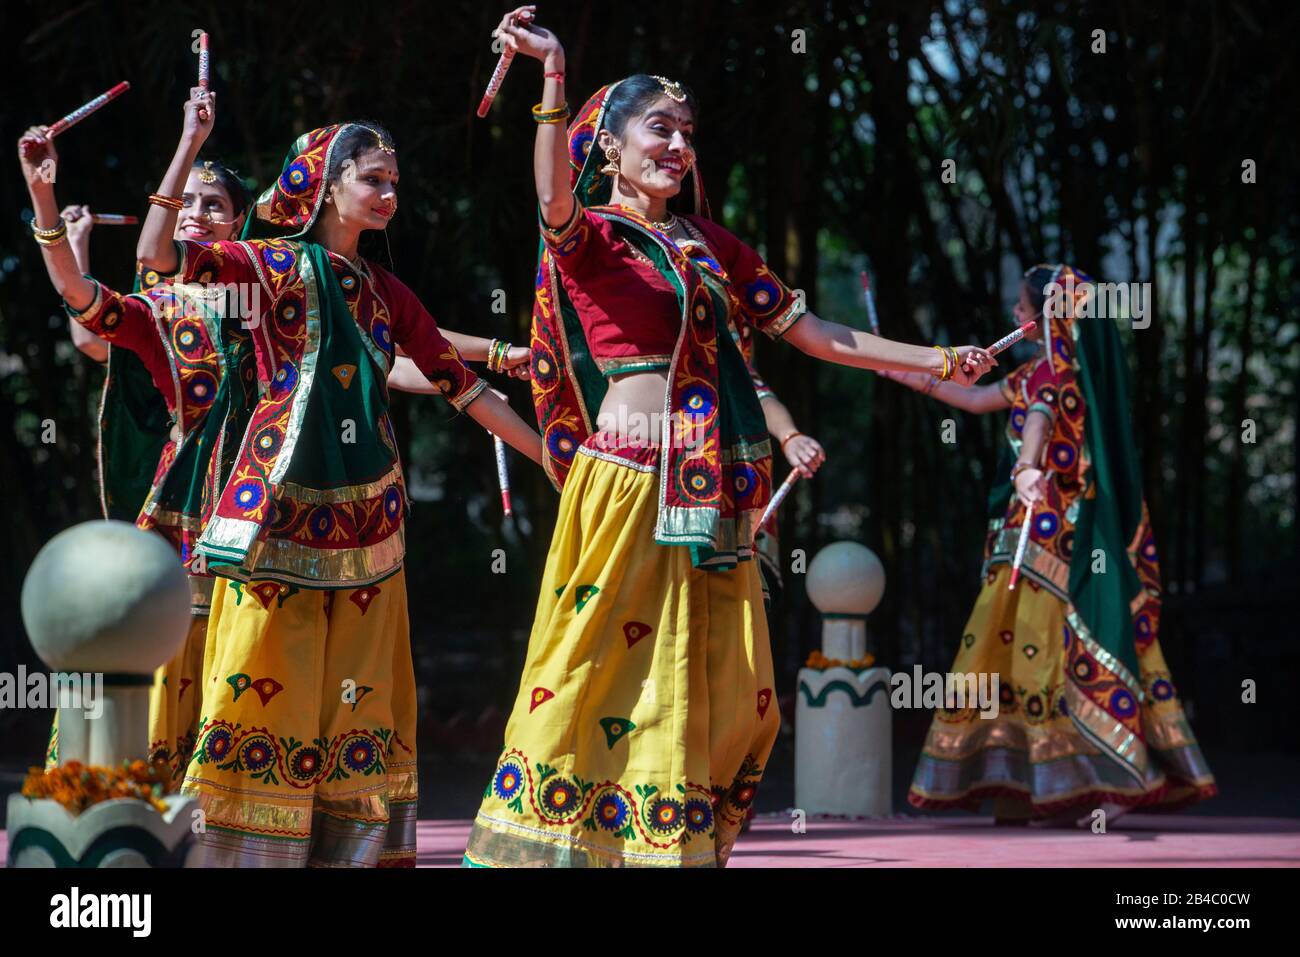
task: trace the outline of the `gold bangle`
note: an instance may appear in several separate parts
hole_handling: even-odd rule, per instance
[[[38,236],[34,237],[37,243],[44,247],[51,247],[56,246],[66,241],[66,233],[53,238],[43,238]]]
[[[39,239],[54,239],[66,234],[67,226],[67,221],[60,218],[58,225],[47,229],[40,228],[36,224],[35,216],[30,221],[29,225],[35,238]]]
[[[151,193],[147,199],[150,204],[174,210],[179,212],[183,207],[183,200],[176,197],[167,196],[157,193]]]
[[[794,438],[804,434],[798,431],[794,431],[784,439],[780,441],[780,449],[784,451],[786,444]]]
[[[948,378],[949,362],[947,354],[942,347],[937,345],[931,347],[940,352],[943,364],[943,368],[937,377],[940,381],[944,381]]]

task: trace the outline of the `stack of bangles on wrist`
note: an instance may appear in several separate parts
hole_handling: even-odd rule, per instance
[[[179,198],[167,196],[157,193],[151,193],[148,198],[150,204],[174,210],[179,212],[183,207],[183,200]]]
[[[953,378],[959,365],[959,358],[955,348],[948,346],[936,346],[932,347],[939,350],[943,359],[944,366],[941,374],[937,377],[938,381],[947,381]]]
[[[1031,469],[1035,467],[1032,463],[1017,462],[1011,471],[1010,476],[1011,481],[1014,483],[1021,472]]]
[[[489,345],[487,357],[487,367],[489,371],[496,373],[506,371],[504,363],[513,345],[507,341],[494,338]]]
[[[540,124],[564,123],[570,115],[567,103],[563,103],[557,108],[546,110],[542,108],[543,104],[539,103],[532,108],[533,119]]]
[[[30,222],[33,235],[38,244],[49,247],[57,245],[65,240],[67,235],[67,222],[61,219],[57,226],[47,229],[43,229],[37,226],[34,216]]]

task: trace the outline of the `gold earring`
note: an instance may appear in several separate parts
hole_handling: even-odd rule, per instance
[[[605,150],[605,154],[608,162],[599,172],[612,177],[618,175],[619,171],[618,161],[620,157],[620,153],[618,149],[614,147],[610,147]]]

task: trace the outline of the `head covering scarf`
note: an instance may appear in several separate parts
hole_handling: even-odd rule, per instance
[[[1130,375],[1118,329],[1112,318],[1097,317],[1087,302],[1093,291],[1092,278],[1066,264],[1050,266],[1052,278],[1045,288],[1043,353],[1055,377],[1058,413],[1047,454],[1053,463],[1080,463],[1078,509],[1070,552],[1068,587],[1072,625],[1080,638],[1094,642],[1106,654],[1094,655],[1119,675],[1138,676],[1138,649],[1156,638],[1160,612],[1160,579],[1157,553],[1141,486],[1140,458],[1131,424]],[[1009,519],[1020,508],[1010,481],[1004,477],[989,499],[993,517]],[[1136,718],[1137,702],[1119,687],[1102,705],[1113,719],[1125,725]],[[1097,554],[1105,555],[1106,574],[1092,573]],[[1008,458],[999,475],[1008,476],[1011,466]]]
[[[726,569],[752,557],[753,528],[771,494],[771,454],[762,412],[742,354],[727,329],[728,300],[705,276],[705,271],[644,217],[622,206],[609,206],[613,182],[600,171],[600,151],[592,149],[606,119],[606,106],[618,83],[601,87],[583,106],[568,131],[572,194],[584,207],[612,223],[621,238],[637,249],[678,293],[682,323],[670,368],[661,434],[660,489],[655,535],[657,544],[689,546],[695,568]],[[591,357],[577,309],[566,293],[558,268],[543,242],[540,246],[532,329],[532,391],[544,443],[544,468],[556,487],[561,488],[577,448],[593,431],[593,420],[608,387]],[[709,211],[698,166],[693,164],[672,204],[674,212],[708,217]],[[630,292],[626,315],[635,317],[639,304]],[[692,441],[682,442],[682,429]]]

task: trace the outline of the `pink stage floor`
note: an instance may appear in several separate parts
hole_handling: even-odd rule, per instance
[[[730,867],[988,867],[1009,866],[1102,867],[1300,867],[1300,819],[1148,815],[1132,814],[1115,823],[1105,836],[1083,831],[993,827],[989,818],[965,817],[924,818],[902,817],[868,820],[810,820],[805,833],[793,833],[789,816],[761,816],[738,844]],[[419,867],[459,867],[471,822],[463,820],[421,820],[418,833]],[[6,835],[0,830],[0,863],[5,859]]]

